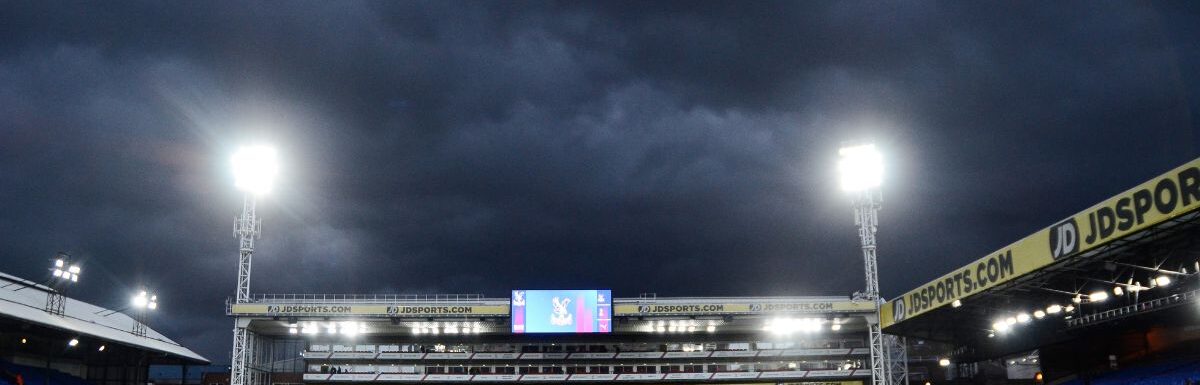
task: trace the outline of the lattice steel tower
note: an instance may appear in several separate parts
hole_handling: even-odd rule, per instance
[[[878,211],[881,207],[882,157],[871,144],[844,147],[838,152],[841,158],[838,165],[842,180],[842,188],[853,195],[855,214],[855,223],[858,227],[864,261],[865,281],[865,292],[855,294],[855,299],[872,301],[877,308],[873,319],[868,322],[871,355],[872,385],[907,385],[907,357],[904,338],[882,334],[879,316],[879,308],[883,301],[879,293],[876,234],[878,225]]]
[[[255,240],[261,236],[261,221],[256,214],[257,197],[270,191],[277,169],[275,153],[274,149],[266,146],[251,146],[240,149],[232,158],[237,188],[244,192],[242,214],[235,219],[233,234],[239,241],[239,265],[235,303],[245,303],[250,301],[249,284]],[[246,329],[248,320],[235,318],[235,322],[231,369],[231,385],[258,385],[258,375],[256,371],[255,336]]]

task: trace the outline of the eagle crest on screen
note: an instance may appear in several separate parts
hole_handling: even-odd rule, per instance
[[[560,326],[569,326],[573,324],[573,316],[568,312],[567,307],[571,300],[570,298],[566,298],[552,297],[553,311],[550,318],[551,325]]]
[[[525,306],[525,291],[513,291],[512,306]]]

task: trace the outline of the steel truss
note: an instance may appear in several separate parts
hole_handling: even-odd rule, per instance
[[[234,229],[234,236],[240,240],[236,303],[250,302],[249,285],[252,257],[254,249],[254,239],[261,237],[261,220],[256,217],[256,199],[253,193],[246,192],[244,196],[243,211],[240,217],[235,218]],[[258,385],[259,371],[253,368],[257,361],[255,342],[256,336],[246,329],[247,324],[243,324],[242,319],[235,318],[235,322],[230,385]]]
[[[876,305],[875,317],[868,322],[871,358],[872,385],[907,385],[907,355],[904,338],[882,334],[878,310],[883,301],[879,295],[879,288],[876,249],[876,235],[878,224],[878,213],[882,200],[880,191],[876,189],[867,189],[855,197],[855,223],[858,227],[864,261],[865,281],[866,287],[864,292],[856,295],[856,299],[873,301]]]

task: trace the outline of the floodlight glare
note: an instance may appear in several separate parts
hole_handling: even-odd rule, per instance
[[[1042,310],[1036,310],[1033,314],[1034,317],[1038,319],[1041,319],[1045,317],[1046,316],[1046,312]]]
[[[73,338],[74,339],[69,340],[68,342],[68,346],[73,347],[77,345],[78,345],[79,341],[78,340]]]
[[[1158,286],[1163,287],[1169,286],[1171,282],[1170,278],[1164,275],[1161,275],[1155,278],[1155,282]]]
[[[1045,313],[1050,314],[1056,314],[1062,311],[1062,306],[1056,304],[1048,306]]]
[[[955,299],[951,304],[953,308],[957,308],[962,306],[962,304],[961,300]]]
[[[232,157],[232,163],[234,168],[235,186],[239,189],[246,192],[261,195],[269,192],[278,171],[278,165],[274,148],[261,145],[241,147]]]
[[[72,273],[73,274],[79,274],[81,271],[80,267],[77,265],[73,265],[68,268],[68,272]]]
[[[878,187],[882,184],[883,165],[882,157],[873,144],[866,144],[839,148],[839,157],[838,169],[841,176],[841,186],[844,191],[856,192]]]
[[[1031,321],[1030,315],[1026,313],[1021,313],[1016,316],[1018,322],[1023,323],[1027,323]]]
[[[1110,297],[1106,291],[1097,291],[1088,295],[1089,302],[1102,302],[1108,299]]]
[[[1122,287],[1120,286],[1115,286],[1113,289],[1113,293],[1118,296],[1122,296],[1124,293],[1124,291]]]
[[[946,367],[948,367],[951,363],[951,361],[947,358],[941,358],[939,361],[939,366]]]
[[[64,267],[65,263],[66,262],[62,259],[59,259],[55,261],[55,267],[60,269]]]

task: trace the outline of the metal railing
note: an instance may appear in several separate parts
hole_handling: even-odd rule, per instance
[[[1195,301],[1198,295],[1200,295],[1200,289],[1188,292],[1182,293],[1112,309],[1097,313],[1080,316],[1067,320],[1067,324],[1068,328],[1076,328],[1098,323],[1110,321],[1169,308]]]

